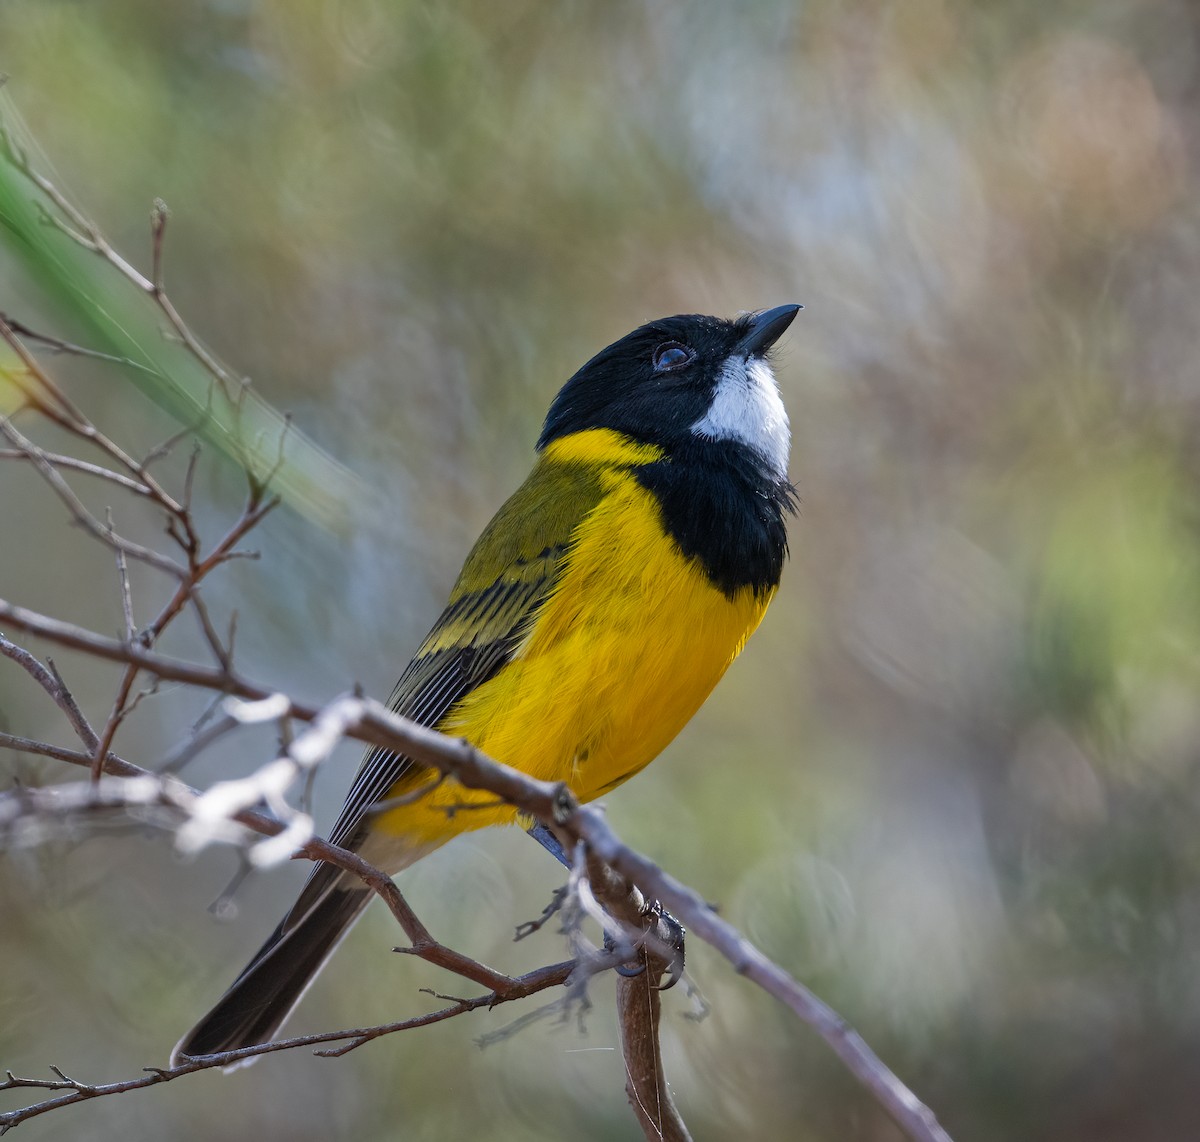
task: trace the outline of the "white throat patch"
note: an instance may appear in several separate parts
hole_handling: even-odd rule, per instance
[[[755,450],[780,477],[786,476],[790,445],[789,421],[773,373],[763,359],[734,356],[726,362],[718,379],[713,399],[706,414],[690,426],[693,433],[705,439],[738,441]]]

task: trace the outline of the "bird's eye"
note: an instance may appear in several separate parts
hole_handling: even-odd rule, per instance
[[[654,352],[653,359],[653,365],[656,372],[664,372],[680,368],[690,363],[694,358],[694,352],[686,346],[677,342],[667,342],[657,347]]]

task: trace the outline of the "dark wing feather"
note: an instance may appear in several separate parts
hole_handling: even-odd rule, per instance
[[[449,606],[425,642],[434,642],[451,617],[465,624],[481,621],[490,610],[495,617],[489,625],[496,629],[486,642],[423,650],[412,660],[394,691],[389,704],[394,711],[425,726],[436,726],[457,702],[494,675],[510,658],[522,635],[526,624],[557,578],[557,563],[548,561],[545,574],[536,581],[521,585],[521,591],[503,590],[506,599],[503,609],[496,612],[490,590],[458,600],[472,606]],[[367,823],[370,806],[402,792],[395,787],[409,779],[414,786],[424,769],[405,756],[377,747],[367,754],[329,837],[333,844],[355,848],[362,837],[356,835]],[[499,582],[493,588],[516,586]]]
[[[540,462],[527,480],[496,514],[470,553],[445,609],[402,675],[390,699],[391,709],[426,726],[436,727],[463,697],[495,675],[511,658],[542,603],[553,589],[566,562],[574,529],[602,498],[603,488],[596,473],[580,465]],[[329,838],[335,844],[356,848],[366,831],[371,805],[403,791],[402,783],[415,785],[425,771],[408,757],[377,748],[366,755]]]

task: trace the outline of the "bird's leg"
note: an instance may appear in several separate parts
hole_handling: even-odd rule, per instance
[[[667,974],[667,982],[661,985],[659,990],[667,990],[675,985],[682,976],[684,970],[686,929],[659,902],[654,901],[643,909],[643,915],[661,920],[668,933],[663,942],[674,952]],[[550,828],[541,822],[536,822],[525,831],[561,864],[568,869],[572,867],[560,839]],[[645,970],[645,964],[631,963],[618,966],[615,970],[624,977],[635,977]],[[612,952],[615,947],[615,940],[606,929],[604,936],[605,950]],[[647,926],[652,927],[655,921],[651,920]]]
[[[560,863],[566,868],[571,869],[571,863],[566,854],[560,840],[552,830],[542,822],[537,821],[525,831],[534,839]]]

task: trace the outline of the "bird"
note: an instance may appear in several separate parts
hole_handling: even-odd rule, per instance
[[[484,753],[541,780],[564,782],[581,802],[604,795],[641,770],[664,749],[698,710],[761,621],[777,590],[787,552],[787,516],[795,510],[795,491],[788,478],[790,425],[769,354],[802,307],[789,304],[728,319],[691,313],[647,322],[595,355],[562,386],[545,417],[531,474],[499,509],[466,558],[445,608],[398,681],[389,701],[395,713],[469,741]],[[217,1003],[174,1047],[172,1064],[271,1041],[374,894],[356,875],[317,862],[293,907]],[[471,791],[396,752],[373,747],[362,763],[328,839],[393,876],[462,832],[489,825],[519,823],[517,810],[484,791]]]

